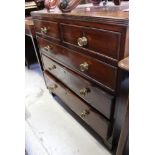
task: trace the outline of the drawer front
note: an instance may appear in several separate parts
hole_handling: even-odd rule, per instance
[[[34,24],[35,26],[36,32],[40,33],[44,36],[47,36],[55,39],[60,40],[60,35],[58,25],[58,23],[54,22],[49,21],[51,22],[39,20],[34,20]]]
[[[106,30],[93,28],[89,27],[85,27],[73,25],[65,24],[61,24],[61,28],[63,35],[63,42],[69,43],[83,48],[88,49],[95,52],[102,54],[117,60],[118,58],[119,60],[119,53],[121,41],[120,43],[121,36],[121,33],[117,32],[110,31]]]
[[[117,68],[102,62],[95,59],[91,57],[79,53],[63,47],[64,46],[57,45],[40,38],[38,38],[38,40],[41,51],[47,55],[65,65],[71,69],[77,71],[81,74],[91,78],[92,79],[99,84],[103,86],[107,89],[113,92],[115,91],[116,87],[117,72]]]
[[[59,96],[68,107],[75,113],[84,120],[85,124],[86,123],[94,130],[104,139],[108,139],[109,137],[110,126],[110,122],[101,115],[98,113],[76,96],[68,89],[54,78],[47,73],[44,73],[45,78],[48,89],[55,94]]]
[[[93,107],[100,112],[109,119],[110,119],[112,115],[113,103],[113,97],[102,90],[94,84],[88,81],[80,76],[60,65],[43,55],[42,56],[43,63],[44,65],[44,69],[47,70],[58,79],[64,83],[69,88],[73,91],[79,96],[87,102]]]

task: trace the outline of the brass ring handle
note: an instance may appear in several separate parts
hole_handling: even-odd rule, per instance
[[[87,70],[88,70],[89,66],[90,65],[86,62],[83,62],[85,63],[80,64],[80,70],[83,72]]]
[[[80,47],[86,46],[88,42],[88,39],[84,36],[79,38],[78,38],[77,42]]]
[[[90,89],[88,88],[84,88],[80,90],[80,95],[83,95],[84,96],[90,92]]]
[[[48,28],[45,27],[41,28],[41,33],[45,33],[46,35],[47,31],[47,29]]]
[[[56,69],[56,65],[53,65],[47,69],[51,70],[50,71],[54,69]]]
[[[52,86],[48,86],[48,88],[50,91],[54,91],[58,86],[55,84]]]
[[[83,118],[87,116],[87,114],[88,116],[90,112],[88,111],[90,110],[84,110],[80,115],[81,118]]]

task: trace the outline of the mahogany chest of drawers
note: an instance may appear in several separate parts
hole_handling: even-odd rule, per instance
[[[122,80],[122,77],[118,67],[118,61],[128,56],[128,12],[122,11],[128,8],[128,3],[123,3],[120,7],[116,6],[97,7],[96,8],[92,7],[88,8],[88,5],[79,7],[69,13],[62,14],[59,10],[48,12],[45,10],[33,12],[31,14],[34,21],[38,44],[42,61],[45,82],[49,90],[52,94],[56,95],[83,121],[96,133],[99,135],[109,149],[113,149],[113,144],[114,138],[113,134],[115,129],[115,116],[117,102],[116,101],[119,93]]]

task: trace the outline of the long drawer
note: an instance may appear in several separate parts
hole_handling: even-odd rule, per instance
[[[91,27],[87,27],[83,26],[61,23],[61,29],[63,38],[63,42],[67,43],[72,44],[75,46],[77,46],[86,49],[91,50],[98,53],[102,54],[117,60],[118,58],[119,60],[119,53],[121,42],[121,33],[119,32],[110,31],[103,29],[99,29]]]
[[[115,92],[116,86],[117,72],[117,68],[115,67],[105,63],[97,60],[93,58],[80,53],[76,52],[64,47],[50,42],[42,38],[39,38],[38,36],[38,40],[41,51],[52,58],[60,62],[73,70],[77,71],[86,76],[89,77],[94,80],[101,85],[112,92]]]
[[[111,95],[110,95],[104,91],[95,84],[83,78],[77,74],[66,68],[55,62],[47,57],[43,55],[42,56],[43,63],[44,65],[44,69],[48,71],[58,79],[64,83],[66,85],[79,96],[100,112],[109,119],[111,118],[113,107],[113,103],[114,97]]]
[[[49,90],[60,97],[68,107],[80,117],[84,120],[85,124],[86,123],[97,133],[104,139],[108,139],[110,135],[110,133],[111,123],[106,119],[95,111],[91,107],[86,104],[80,99],[76,96],[68,89],[54,78],[50,75],[48,74],[50,73],[45,72],[44,74],[46,83]]]

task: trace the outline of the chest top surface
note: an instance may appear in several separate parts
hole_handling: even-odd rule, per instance
[[[129,13],[128,11],[129,7],[129,3],[127,2],[122,2],[120,6],[116,6],[111,2],[110,2],[106,5],[108,6],[97,6],[95,7],[91,4],[86,4],[80,5],[75,9],[68,13],[63,13],[57,8],[50,11],[46,10],[46,9],[39,11],[35,11],[31,13],[33,17],[41,16],[42,17],[58,18],[62,19],[62,18],[78,20],[92,21],[96,20],[94,21],[111,21],[122,24],[127,25],[128,25],[128,21]]]

